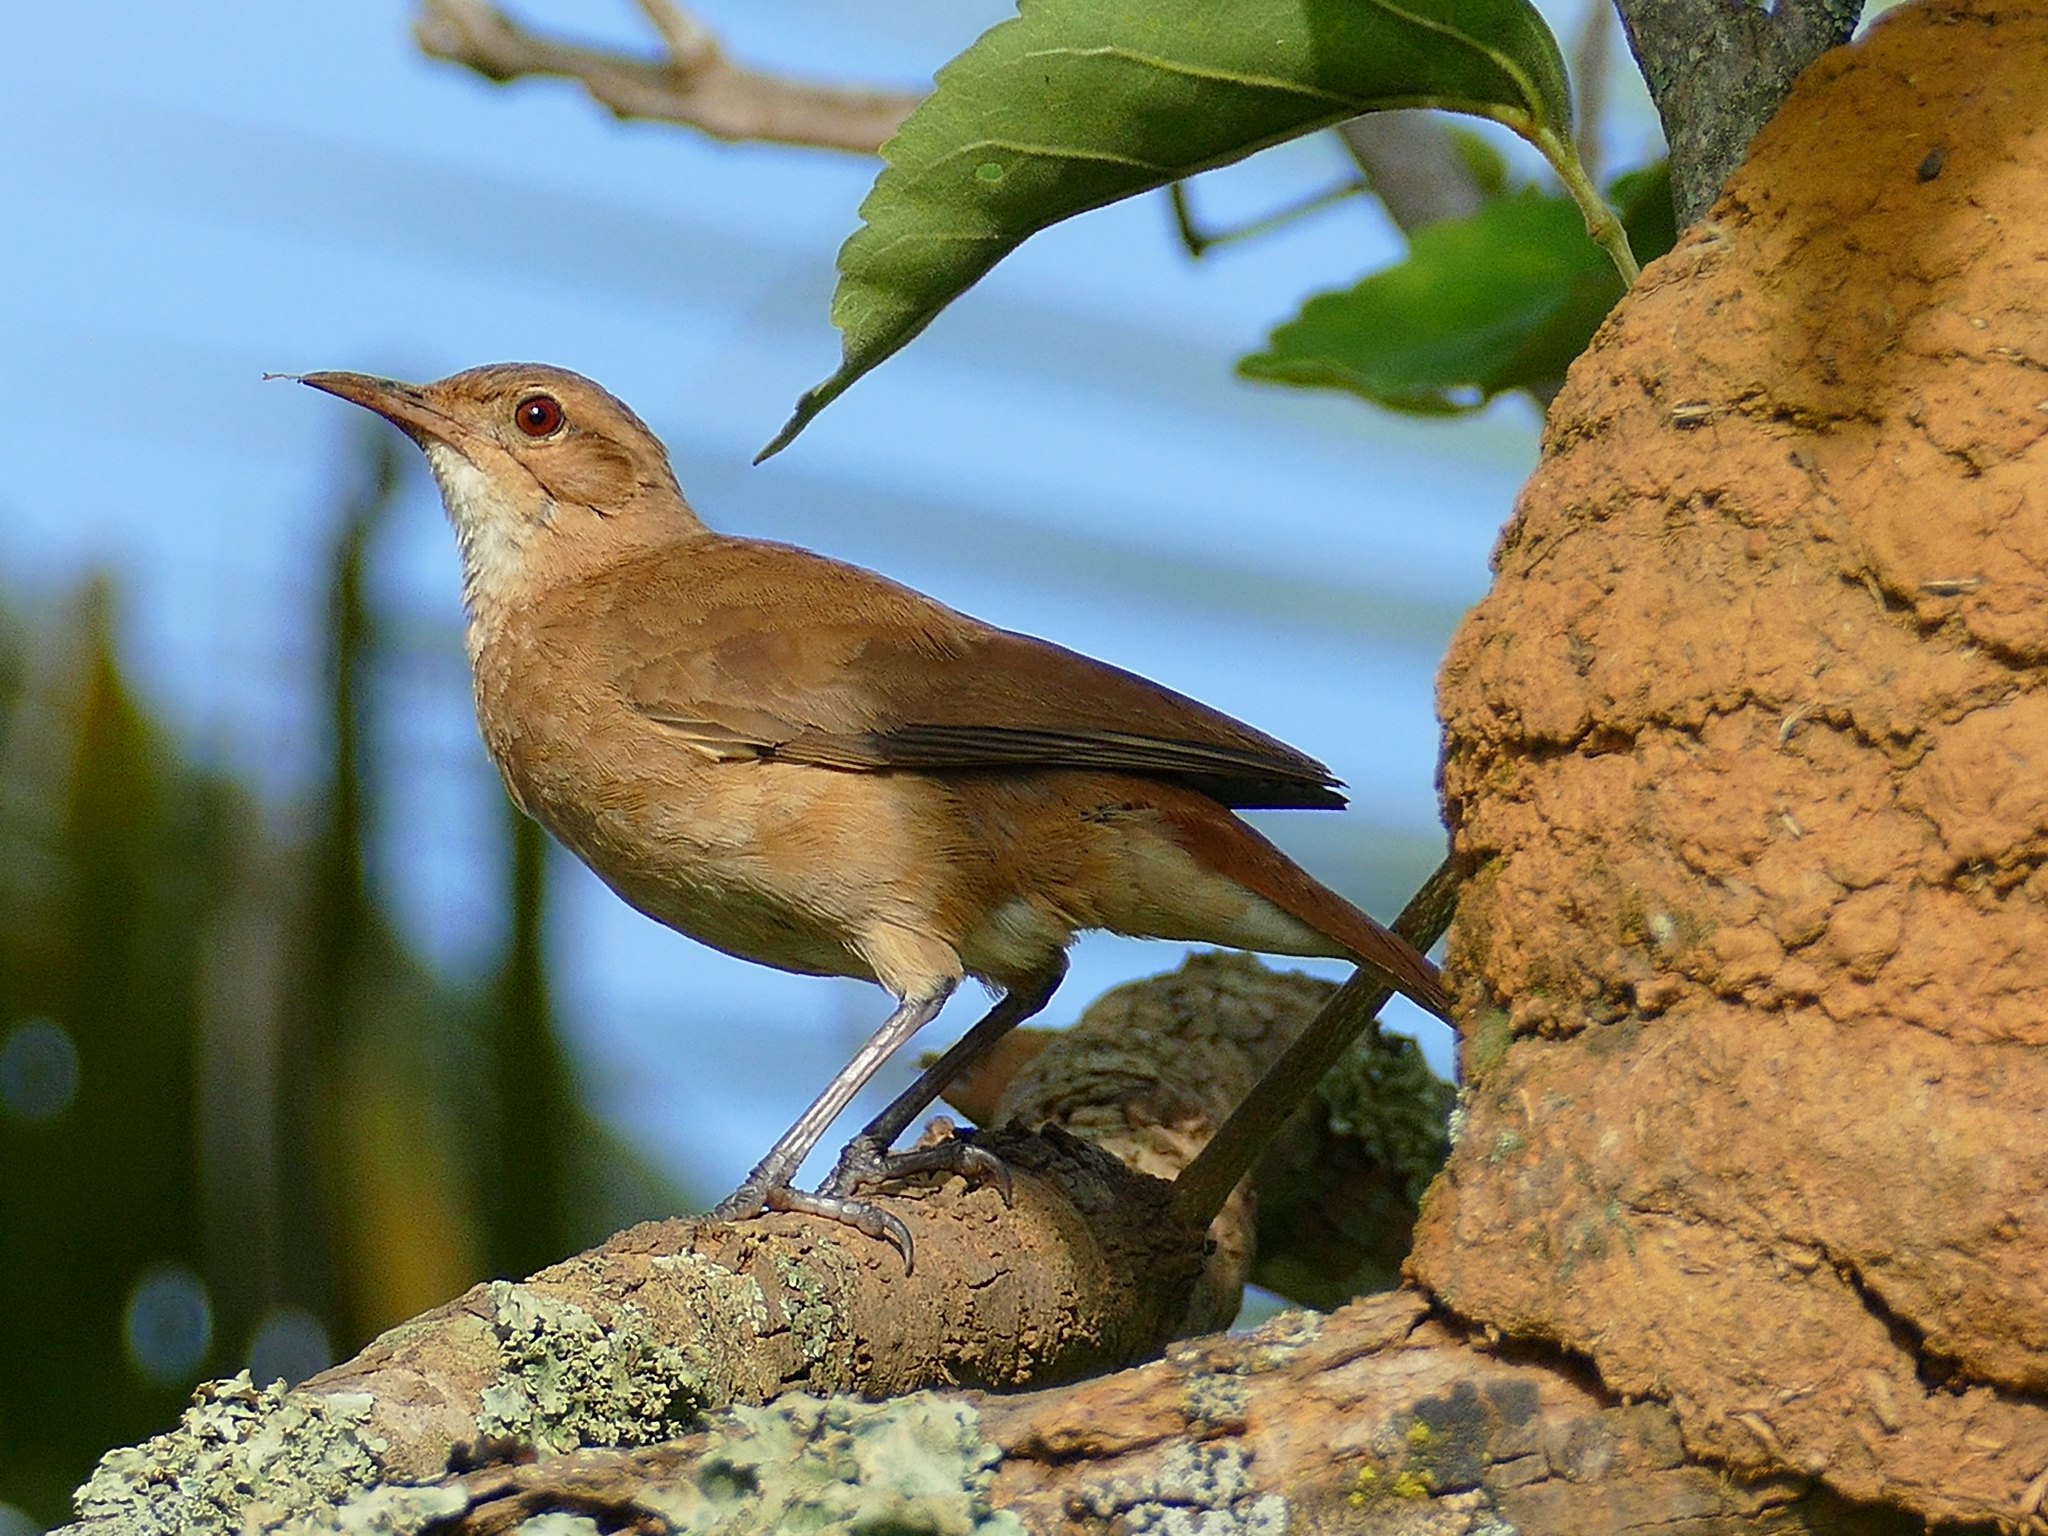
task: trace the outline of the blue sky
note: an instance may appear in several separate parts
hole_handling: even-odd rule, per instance
[[[1459,613],[1485,589],[1487,552],[1536,453],[1534,410],[1514,401],[1456,423],[1394,419],[1347,400],[1239,384],[1230,366],[1306,295],[1394,258],[1397,240],[1363,201],[1194,264],[1179,251],[1161,198],[1103,210],[1038,238],[764,468],[747,461],[839,354],[827,317],[833,258],[875,169],[855,156],[712,143],[660,125],[619,125],[563,83],[495,87],[417,54],[397,0],[318,6],[228,0],[171,8],[78,0],[17,14],[0,68],[10,132],[0,331],[15,381],[0,576],[10,594],[54,597],[92,569],[120,578],[124,635],[142,688],[190,749],[256,779],[284,824],[320,750],[312,684],[332,482],[361,422],[336,401],[259,378],[265,370],[360,369],[423,379],[487,360],[542,359],[593,374],[666,437],[698,511],[718,528],[801,542],[883,570],[977,615],[1105,657],[1237,714],[1329,761],[1356,796],[1345,815],[1266,816],[1260,823],[1313,870],[1385,916],[1434,858],[1432,671]],[[576,1058],[602,1110],[706,1190],[731,1184],[887,1008],[873,987],[782,976],[704,951],[632,914],[566,860],[552,948]],[[379,598],[423,640],[398,687],[378,877],[424,947],[458,968],[491,954],[498,792],[467,711],[451,540],[422,482],[382,551]],[[913,87],[1007,8],[962,0],[701,5],[733,53],[761,66]],[[1254,215],[1336,181],[1346,167],[1332,144],[1310,140],[1201,180],[1194,196],[1213,220]],[[1069,1020],[1107,984],[1177,964],[1173,946],[1090,938],[1048,1019]],[[533,1],[522,16],[586,36],[644,43],[631,5]],[[934,1033],[964,1028],[981,999],[963,996]],[[1637,109],[1615,131],[1634,148],[1648,136]]]

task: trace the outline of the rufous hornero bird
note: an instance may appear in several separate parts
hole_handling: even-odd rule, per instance
[[[637,910],[711,947],[788,972],[872,979],[897,999],[889,1017],[712,1216],[737,1220],[770,1209],[836,1218],[912,1254],[908,1229],[857,1191],[908,1169],[950,1166],[1001,1176],[986,1151],[890,1153],[890,1147],[973,1055],[1044,1006],[1066,973],[1066,946],[1083,929],[1358,962],[1440,1017],[1449,1005],[1434,965],[1233,816],[1233,808],[1342,808],[1338,781],[1315,759],[1166,687],[1045,641],[989,626],[870,571],[798,548],[709,530],[684,499],[662,443],[628,407],[592,381],[556,367],[502,363],[418,386],[344,371],[307,374],[300,381],[382,415],[424,450],[460,545],[467,645],[482,736],[513,799]],[[793,1188],[796,1169],[870,1076],[940,1010],[967,976],[999,994],[988,1013],[855,1139],[819,1193]]]

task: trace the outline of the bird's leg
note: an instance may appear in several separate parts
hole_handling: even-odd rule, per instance
[[[921,995],[903,998],[886,1020],[729,1196],[708,1213],[710,1219],[731,1221],[756,1215],[766,1208],[803,1211],[847,1222],[869,1235],[889,1240],[903,1252],[907,1268],[910,1261],[910,1234],[896,1218],[854,1201],[802,1194],[788,1187],[799,1166],[833,1122],[886,1059],[938,1014],[958,983],[948,979]]]
[[[932,1105],[954,1078],[1012,1028],[1044,1009],[1068,971],[1063,952],[1039,975],[1007,991],[994,1006],[850,1141],[821,1191],[828,1196],[846,1196],[866,1185],[930,1171],[955,1172],[998,1185],[1007,1204],[1010,1194],[1008,1169],[991,1153],[957,1137],[930,1147],[895,1154],[889,1150],[897,1138]]]

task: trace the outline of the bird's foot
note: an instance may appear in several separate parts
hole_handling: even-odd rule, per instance
[[[956,1132],[945,1139],[897,1153],[870,1136],[858,1136],[846,1145],[831,1176],[821,1185],[821,1194],[845,1199],[860,1190],[931,1173],[958,1174],[971,1184],[995,1186],[1006,1207],[1013,1203],[1010,1170],[993,1152]]]
[[[889,1242],[900,1253],[906,1277],[914,1270],[914,1244],[908,1227],[896,1216],[866,1201],[823,1193],[809,1193],[784,1186],[767,1191],[766,1203],[770,1209],[810,1215],[848,1225],[871,1238]]]
[[[709,1221],[738,1222],[771,1210],[810,1215],[847,1225],[869,1237],[892,1244],[902,1257],[906,1275],[914,1268],[914,1245],[909,1229],[898,1217],[859,1197],[861,1191],[931,1173],[960,1175],[971,1183],[993,1185],[1007,1205],[1012,1201],[1010,1170],[993,1152],[955,1133],[942,1140],[901,1152],[892,1151],[876,1137],[860,1135],[847,1144],[833,1172],[815,1194],[797,1190],[767,1166],[757,1167],[735,1191],[706,1214]]]
[[[811,1215],[847,1225],[871,1238],[888,1242],[900,1253],[906,1276],[914,1269],[914,1244],[908,1228],[899,1218],[867,1202],[832,1193],[809,1193],[791,1188],[788,1184],[751,1177],[705,1215],[707,1220],[725,1222],[743,1221],[769,1210]]]

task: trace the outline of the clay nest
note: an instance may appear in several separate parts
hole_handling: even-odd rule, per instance
[[[1856,1499],[1891,1499],[1937,1520],[2040,1511],[2048,1484],[2048,623],[2048,11],[1984,3],[1899,12],[1810,70],[1710,215],[1652,268],[1577,365],[1549,417],[1545,455],[1498,547],[1496,587],[1462,627],[1443,674],[1446,801],[1470,884],[1453,935],[1453,964],[1469,1010],[1463,1138],[1424,1213],[1411,1274],[1462,1315],[1584,1356],[1611,1390],[1671,1401],[1691,1451],[1743,1469],[1793,1467]]]

